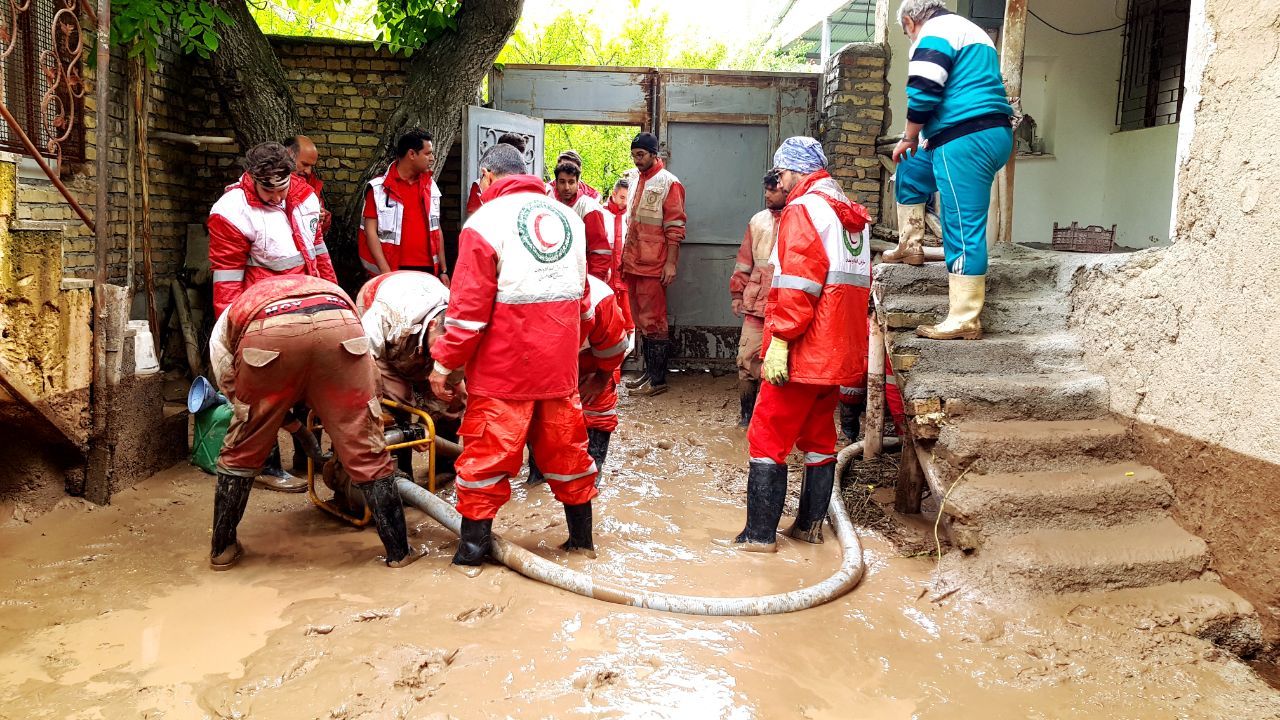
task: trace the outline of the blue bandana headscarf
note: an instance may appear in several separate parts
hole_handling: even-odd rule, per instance
[[[784,169],[806,174],[815,172],[826,167],[827,161],[821,145],[816,139],[804,136],[795,136],[785,139],[773,156],[773,166],[778,169]]]

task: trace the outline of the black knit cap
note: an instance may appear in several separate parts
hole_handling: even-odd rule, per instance
[[[658,138],[653,133],[645,132],[641,132],[635,136],[631,144],[631,149],[642,149],[656,155],[659,151],[659,147]]]

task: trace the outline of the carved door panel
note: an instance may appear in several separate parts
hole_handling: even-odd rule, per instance
[[[544,121],[538,118],[476,106],[468,106],[465,112],[462,152],[463,160],[461,192],[462,215],[465,221],[467,200],[473,183],[479,178],[478,167],[479,160],[487,150],[497,143],[498,138],[507,133],[514,133],[526,138],[525,159],[530,174],[542,177],[544,170]]]

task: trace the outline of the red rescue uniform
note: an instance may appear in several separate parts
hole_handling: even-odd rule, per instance
[[[441,192],[430,172],[421,174],[415,182],[409,182],[400,177],[397,164],[393,162],[385,175],[370,181],[366,194],[362,218],[376,219],[381,249],[390,271],[409,269],[427,272],[437,276],[443,275],[445,270],[443,235],[440,224]],[[359,255],[362,264],[370,276],[377,276],[380,271],[366,242],[363,225],[359,231]]]
[[[584,193],[583,185],[579,184],[579,190],[572,202],[560,201],[572,209],[583,222],[585,227],[587,254],[587,268],[589,274],[607,282],[610,280],[613,267],[613,250],[608,235],[603,207],[594,199]],[[558,194],[553,191],[553,196],[559,200]]]
[[[583,400],[584,417],[587,428],[611,433],[617,428],[617,384],[627,345],[627,332],[622,314],[612,291],[606,283],[593,276],[589,278],[590,317],[584,328],[583,348],[579,356],[579,375],[582,380],[593,374],[598,373],[608,378],[604,388],[595,398]]]
[[[783,464],[793,446],[804,452],[807,466],[834,462],[836,435],[833,419],[840,385],[850,384],[866,372],[867,310],[871,280],[871,253],[862,231],[869,219],[865,209],[849,200],[825,170],[820,170],[794,188],[780,217],[778,237],[771,259],[774,273],[766,307],[764,347],[768,348],[774,335],[789,342],[789,380],[782,386],[763,383],[747,435],[752,462]]]
[[[605,223],[612,252],[613,266],[610,276],[609,283],[622,314],[625,327],[628,333],[634,332],[635,324],[632,315],[630,297],[622,271],[623,246],[626,233],[626,207],[617,205],[611,197],[605,207]]]
[[[464,449],[455,466],[459,513],[469,520],[491,520],[510,496],[509,478],[519,473],[528,440],[556,498],[567,505],[584,505],[596,496],[594,481],[597,469],[587,452],[587,437],[578,390],[578,357],[584,325],[591,317],[587,285],[585,228],[575,213],[545,196],[545,184],[534,176],[518,175],[501,178],[485,191],[481,208],[467,220],[459,239],[459,251],[445,323],[446,331],[432,349],[437,368],[450,371],[465,367],[469,395],[460,433]]]
[[[224,194],[211,209],[208,221],[210,263],[213,275],[213,302],[215,315],[219,315],[245,291],[259,281],[278,275],[304,275],[317,277],[336,283],[337,279],[320,229],[322,209],[318,196],[307,183],[291,180],[284,206],[267,205],[258,196],[253,179],[246,172],[237,183],[227,187]]]
[[[629,197],[622,267],[633,306],[633,316],[641,334],[647,338],[666,340],[668,336],[666,289],[661,282],[662,271],[667,261],[670,246],[677,246],[684,240],[686,227],[685,190],[676,176],[665,169],[663,161],[657,159],[649,170],[637,176]]]

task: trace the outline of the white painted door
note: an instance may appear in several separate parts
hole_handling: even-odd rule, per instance
[[[525,159],[530,174],[542,177],[544,169],[544,121],[538,118],[476,106],[467,106],[464,116],[462,184],[460,190],[463,221],[465,221],[467,200],[473,183],[479,178],[478,167],[479,160],[487,150],[497,143],[499,137],[506,133],[514,133],[526,138]]]

